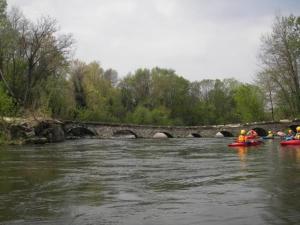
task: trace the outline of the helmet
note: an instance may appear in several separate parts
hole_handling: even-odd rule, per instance
[[[296,132],[300,132],[300,126],[297,126],[296,130],[298,131]]]
[[[243,135],[246,134],[246,130],[241,130],[241,134]],[[299,128],[300,128],[300,127],[299,126]]]
[[[268,131],[268,134],[272,134],[272,131]]]
[[[288,131],[288,133],[292,133],[293,132],[290,128]]]

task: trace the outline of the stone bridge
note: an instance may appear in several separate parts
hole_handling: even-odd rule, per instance
[[[129,136],[137,138],[152,138],[159,133],[171,138],[200,137],[215,137],[219,131],[223,136],[228,137],[237,136],[241,129],[249,130],[253,129],[261,136],[266,136],[269,130],[276,131],[286,131],[289,129],[295,130],[296,126],[300,125],[300,121],[288,121],[275,122],[263,122],[257,123],[237,124],[233,124],[209,126],[162,126],[142,125],[122,124],[87,122],[65,121],[63,123],[63,127],[66,133],[70,136],[95,136],[99,138],[108,138],[124,136]]]

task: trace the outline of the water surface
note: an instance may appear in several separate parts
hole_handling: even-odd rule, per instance
[[[100,224],[145,225],[226,224],[236,225],[259,224],[300,224],[300,148],[281,148],[278,141],[268,141],[263,145],[258,147],[229,149],[227,145],[232,139],[178,139],[156,140],[139,139],[135,140],[117,139],[99,140],[95,139],[72,141],[59,144],[52,144],[41,146],[20,146],[0,147],[0,224]]]

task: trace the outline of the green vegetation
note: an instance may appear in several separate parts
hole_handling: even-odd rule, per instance
[[[276,17],[272,33],[268,34],[263,37],[261,49],[261,57],[260,57],[263,68],[258,76],[258,80],[266,94],[269,104],[271,108],[271,112],[276,114],[277,118],[298,117],[300,116],[300,81],[299,77],[300,47],[300,17],[296,17],[292,15],[288,17]]]
[[[64,119],[89,121],[116,122],[140,124],[173,125],[198,125],[231,123],[278,119],[282,117],[294,117],[300,114],[300,87],[298,70],[300,49],[300,19],[293,16],[277,18],[272,34],[265,36],[262,43],[262,62],[264,66],[258,77],[258,85],[240,83],[236,79],[212,80],[206,80],[191,82],[182,77],[172,70],[160,68],[140,69],[119,79],[116,71],[112,69],[105,70],[97,61],[89,63],[69,59],[73,49],[73,40],[71,35],[60,35],[56,21],[48,17],[44,17],[35,22],[30,21],[19,11],[15,9],[6,13],[6,0],[0,0],[0,117],[32,114]]]

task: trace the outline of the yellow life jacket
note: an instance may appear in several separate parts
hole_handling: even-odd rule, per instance
[[[300,133],[296,133],[295,137],[293,138],[299,140],[300,140]]]
[[[246,140],[246,136],[244,135],[239,135],[238,140],[238,142],[245,142]]]

